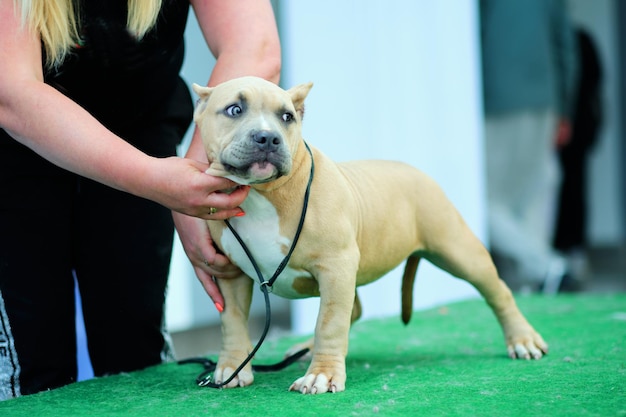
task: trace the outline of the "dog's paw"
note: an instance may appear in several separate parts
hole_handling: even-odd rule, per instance
[[[306,394],[320,394],[328,392],[336,393],[344,391],[346,378],[344,358],[341,358],[326,364],[318,362],[318,364],[312,363],[307,372],[304,376],[296,380],[289,388],[290,391],[297,391]]]
[[[248,386],[252,384],[254,379],[252,371],[246,366],[227,384],[223,388],[231,388]],[[214,373],[214,381],[216,384],[220,384],[230,378],[236,369],[232,367],[217,367]]]
[[[213,380],[215,384],[220,384],[228,380],[232,376],[235,371],[241,364],[245,360],[246,356],[240,359],[233,357],[224,358],[220,355],[217,366],[213,374]],[[224,386],[224,388],[231,388],[248,386],[252,384],[254,380],[251,365],[248,363],[229,383]]]
[[[310,339],[302,343],[297,344],[288,349],[285,354],[285,358],[290,357],[304,349],[309,349],[309,351],[298,360],[303,361],[310,361],[312,358],[312,354],[314,342],[314,338],[310,338]]]
[[[548,354],[548,345],[538,333],[529,325],[523,327],[506,335],[507,348],[509,356],[513,359],[541,359],[543,355]]]

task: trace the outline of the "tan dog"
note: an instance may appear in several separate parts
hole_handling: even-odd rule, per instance
[[[518,310],[510,290],[499,277],[488,252],[472,232],[435,182],[419,170],[402,163],[386,161],[362,161],[336,164],[317,149],[312,148],[315,172],[306,219],[300,238],[287,267],[274,284],[272,293],[289,298],[320,297],[320,306],[312,349],[312,359],[306,374],[294,382],[289,389],[311,394],[344,391],[346,378],[345,362],[350,324],[360,315],[360,305],[355,297],[356,287],[375,281],[408,258],[403,285],[403,318],[407,323],[411,310],[413,281],[418,259],[424,258],[455,276],[464,279],[477,288],[493,310],[502,327],[510,357],[540,359],[548,346]],[[213,175],[227,177],[241,184],[250,184],[252,188],[242,207],[247,215],[230,220],[256,259],[266,280],[272,275],[287,253],[297,229],[312,161],[301,136],[301,123],[304,101],[313,84],[303,84],[286,91],[271,83],[254,77],[244,77],[210,88],[193,85],[200,98],[195,115],[211,166],[208,172]],[[214,377],[216,382],[225,381],[246,358],[252,347],[248,336],[247,321],[253,284],[257,277],[251,263],[223,221],[208,221],[211,233],[218,246],[246,275],[230,280],[220,280],[219,285],[225,299],[225,309],[222,315],[223,345]],[[252,368],[248,364],[228,386],[246,386],[253,382]],[[392,206],[394,215],[385,217]]]

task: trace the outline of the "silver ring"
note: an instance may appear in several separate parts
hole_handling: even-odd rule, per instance
[[[213,207],[210,207],[209,209],[209,213],[207,214],[212,215],[218,212],[217,208]]]

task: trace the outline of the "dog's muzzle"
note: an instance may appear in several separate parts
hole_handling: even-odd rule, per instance
[[[244,139],[234,142],[222,154],[220,159],[224,167],[230,174],[246,180],[249,184],[267,182],[288,174],[291,168],[291,156],[282,135],[270,130],[258,130],[252,132]]]

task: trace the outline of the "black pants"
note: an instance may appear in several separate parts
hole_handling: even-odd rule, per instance
[[[73,270],[76,275],[81,295],[90,357],[96,376],[139,369],[161,362],[167,345],[163,332],[163,311],[173,236],[173,221],[169,210],[155,203],[115,190],[65,171],[47,162],[0,131],[0,399],[32,393],[61,386],[75,381],[77,376]],[[186,102],[161,120],[119,133],[145,152],[155,156],[175,156],[177,146],[189,125],[192,107],[187,90],[181,95]]]
[[[560,153],[560,161],[563,174],[563,178],[559,194],[558,212],[554,242],[554,247],[565,252],[578,248],[583,248],[586,243],[586,229],[587,225],[586,206],[586,177],[585,173],[586,167],[586,152],[580,152],[576,149],[566,149]]]

